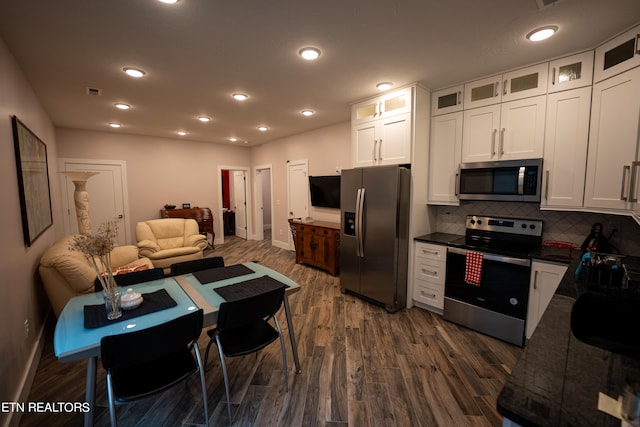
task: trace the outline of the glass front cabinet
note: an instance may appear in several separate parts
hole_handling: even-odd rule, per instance
[[[594,51],[588,51],[583,53],[570,56],[552,61],[549,64],[548,92],[551,93],[588,86],[592,85],[593,77]]]
[[[597,48],[595,52],[594,81],[598,82],[633,68],[640,65],[640,26],[636,26],[630,30],[616,37]]]

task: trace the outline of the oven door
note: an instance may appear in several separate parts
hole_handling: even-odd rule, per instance
[[[466,249],[448,247],[447,254],[445,288],[445,297],[525,321],[527,312],[531,262],[529,258],[512,257],[483,252],[483,260],[481,282],[479,286],[465,283]]]

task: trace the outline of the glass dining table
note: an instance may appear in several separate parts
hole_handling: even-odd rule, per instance
[[[289,295],[300,290],[300,285],[282,274],[256,263],[238,264],[247,268],[243,275],[211,281],[203,284],[193,273],[151,281],[131,286],[138,292],[144,295],[163,290],[176,302],[173,306],[149,313],[136,316],[134,310],[119,319],[109,322],[103,326],[93,327],[88,330],[85,326],[85,306],[97,306],[104,304],[101,292],[77,296],[69,300],[58,318],[54,334],[54,350],[59,362],[69,362],[87,359],[85,400],[89,405],[90,410],[84,414],[84,426],[93,426],[93,411],[95,396],[97,361],[100,351],[100,340],[105,336],[135,331],[158,325],[186,314],[194,310],[203,309],[205,327],[215,326],[220,304],[225,301],[214,289],[232,285],[239,285],[266,276],[286,285],[284,307],[296,373],[301,372],[295,336],[288,299]]]

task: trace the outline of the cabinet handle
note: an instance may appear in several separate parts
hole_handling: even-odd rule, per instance
[[[377,160],[376,153],[376,148],[378,141],[377,139],[374,139],[373,156],[374,162],[378,161]]]
[[[537,290],[538,287],[537,286],[538,271],[536,270],[534,273],[534,278],[533,289],[536,290]]]
[[[455,176],[455,182],[454,195],[457,196],[458,196],[459,180],[459,173],[456,173]]]
[[[425,297],[429,297],[434,299],[436,298],[436,294],[432,293],[427,293],[423,291],[420,291],[421,295]]]
[[[422,249],[422,252],[425,254],[429,254],[438,256],[439,255],[439,251],[433,251],[425,249]]]
[[[544,198],[546,202],[548,199],[548,195],[549,179],[550,171],[548,170],[546,170],[545,175],[545,193]]]
[[[637,190],[636,185],[638,167],[640,166],[640,161],[634,161],[631,165],[630,189],[629,194],[629,201],[634,203],[639,201],[638,200],[636,193]]]
[[[499,148],[499,158],[502,158],[504,154],[504,148],[503,150],[504,142],[504,136],[506,129],[502,127],[500,135]]]
[[[437,271],[433,271],[422,268],[421,271],[424,273],[422,274],[430,275],[436,277],[437,277]]]
[[[554,66],[552,69],[552,85],[555,85],[556,81],[555,83],[556,68]]]
[[[379,140],[378,149],[378,160],[381,161],[382,161],[381,148],[383,140],[381,139]]]
[[[494,129],[492,133],[491,153],[491,158],[495,157],[496,153],[495,148],[495,143],[497,131],[497,129]]]
[[[640,54],[640,34],[637,34],[636,37],[636,51],[635,49],[636,54]]]
[[[375,105],[374,118],[378,116],[380,113],[380,103],[376,103]]]
[[[495,88],[494,93],[494,97],[497,97],[499,94],[499,90],[500,82],[498,81],[495,83],[494,90]]]
[[[627,172],[628,170],[630,173],[631,167],[632,166],[626,165],[623,166],[622,184],[621,189],[620,200],[626,201],[629,199],[625,195],[626,180]]]
[[[503,85],[503,95],[507,95],[507,84],[508,80],[504,80]]]
[[[458,91],[458,95],[457,104],[461,104],[462,102],[462,91]]]

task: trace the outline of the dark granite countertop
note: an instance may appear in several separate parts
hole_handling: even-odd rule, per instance
[[[567,272],[512,373],[498,397],[497,408],[502,415],[523,426],[620,426],[620,420],[597,409],[599,392],[616,399],[622,392],[627,377],[640,378],[640,360],[608,351],[579,341],[571,332],[571,313],[576,297],[584,291],[584,283],[576,278],[575,272],[580,260],[576,257],[570,261]],[[604,315],[594,311],[593,316]],[[621,329],[631,325],[619,325]]]

